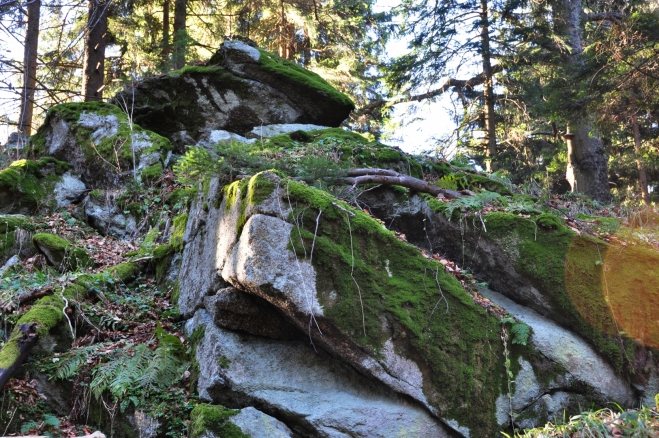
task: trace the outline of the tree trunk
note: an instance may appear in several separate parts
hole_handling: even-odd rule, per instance
[[[39,33],[40,14],[41,0],[33,0],[27,3],[27,26],[25,39],[24,56],[24,72],[23,89],[21,95],[21,105],[18,130],[26,136],[30,136],[32,122],[36,81],[37,60]]]
[[[173,65],[174,69],[180,69],[184,67],[185,63],[185,58],[187,39],[186,23],[187,13],[187,0],[175,0],[174,22],[173,27],[173,43],[174,48],[173,59]]]
[[[486,152],[487,157],[486,166],[487,171],[490,172],[497,170],[497,166],[492,161],[497,153],[494,92],[493,87],[493,70],[491,64],[491,57],[489,31],[489,25],[488,4],[487,0],[481,0],[481,34],[482,56],[484,83],[484,120]]]
[[[647,175],[641,157],[641,138],[637,115],[632,116],[632,124],[634,141],[636,162],[639,175],[639,181],[641,188],[643,202],[646,206],[650,206],[650,199],[648,189]]]
[[[608,184],[608,159],[601,138],[594,134],[594,130],[590,121],[584,116],[579,116],[571,123],[575,131],[566,135],[571,137],[568,141],[568,157],[566,179],[570,182],[573,192],[585,193],[597,201],[610,202],[612,198]],[[561,7],[557,8],[557,24],[562,32],[566,37],[570,50],[565,60],[571,71],[578,71],[584,67],[583,50],[584,45],[581,23],[584,18],[584,12],[581,0],[563,0]]]
[[[83,81],[83,93],[85,102],[102,100],[104,84],[104,66],[108,19],[109,0],[89,0],[89,12],[85,38],[85,59]]]
[[[161,56],[163,65],[166,65],[168,61],[170,52],[170,0],[163,0],[163,28]]]

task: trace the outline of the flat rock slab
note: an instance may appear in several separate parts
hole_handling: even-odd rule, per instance
[[[383,437],[401,436],[446,437],[451,436],[439,422],[424,409],[389,391],[381,385],[364,378],[337,360],[321,352],[316,353],[306,342],[275,341],[237,333],[216,327],[208,313],[202,309],[185,325],[188,336],[202,326],[205,334],[197,347],[196,356],[199,366],[198,392],[203,400],[231,407],[256,406],[290,426],[295,432],[305,436],[344,437]]]

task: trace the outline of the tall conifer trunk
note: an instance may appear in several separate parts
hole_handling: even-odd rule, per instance
[[[650,206],[650,198],[649,194],[646,170],[641,158],[641,139],[640,130],[638,122],[638,118],[635,114],[632,118],[632,125],[637,168],[639,175],[639,180],[643,201],[646,206]]]
[[[31,0],[27,5],[27,26],[25,39],[24,56],[24,71],[23,88],[21,94],[21,105],[18,130],[27,136],[31,135],[31,129],[33,114],[36,79],[37,61],[39,34],[40,12],[41,0]]]
[[[571,121],[573,132],[572,147],[568,154],[566,178],[569,182],[573,192],[585,193],[596,200],[604,202],[611,202],[611,196],[608,184],[608,159],[601,138],[594,133],[593,126],[587,115],[580,115]],[[584,67],[583,51],[584,45],[581,24],[584,17],[583,5],[581,0],[563,0],[556,10],[556,22],[559,29],[559,33],[565,36],[571,52],[565,57],[565,61],[571,71],[579,71]]]
[[[491,56],[489,32],[489,23],[488,4],[487,0],[481,0],[481,35],[482,57],[484,84],[484,120],[486,151],[487,159],[486,165],[489,172],[497,170],[495,165],[492,161],[496,155],[497,151],[496,130],[494,93],[493,84],[493,74],[491,62]]]
[[[87,27],[85,35],[85,56],[83,80],[83,93],[85,101],[102,101],[104,84],[104,67],[108,20],[109,4],[110,0],[90,0]]]
[[[173,29],[173,44],[174,48],[173,53],[173,65],[174,69],[180,69],[184,67],[185,63],[185,57],[187,38],[186,28],[187,10],[187,0],[175,0],[174,6],[175,5]]]
[[[164,65],[167,64],[170,52],[170,0],[163,0],[163,28],[161,56]]]

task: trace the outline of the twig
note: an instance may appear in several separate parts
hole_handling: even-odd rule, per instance
[[[63,314],[67,320],[71,333],[73,341],[76,338],[74,330],[72,326],[71,321],[66,312],[67,307],[68,308],[69,304],[68,299],[64,296],[63,291],[64,293],[64,286],[62,286],[62,290],[60,294],[61,298],[65,301],[65,305],[62,310]]]
[[[443,299],[446,303],[446,313],[448,314],[449,309],[449,305],[447,300],[444,295],[439,282],[438,277],[439,267],[436,272],[435,280],[441,295],[440,299],[438,300],[430,314],[429,319],[431,318],[438,305],[441,301]],[[424,272],[424,279],[425,277],[425,270]]]
[[[312,263],[314,247],[315,247],[315,242],[317,235],[319,225],[319,221],[322,214],[322,210],[319,210],[319,213],[316,219],[316,225],[314,233],[314,236],[310,252],[310,258],[309,263],[311,264]]]
[[[362,321],[364,336],[366,336],[365,323],[365,317],[363,303],[362,299],[361,292],[359,285],[354,277],[354,250],[352,234],[350,221],[350,217],[345,209],[340,208],[346,212],[349,230],[350,241],[351,245],[351,277],[353,281],[357,287],[361,309],[362,315]]]
[[[344,208],[337,203],[336,202],[332,202],[332,206],[333,205],[343,211],[350,216],[355,216],[355,213],[352,212]]]

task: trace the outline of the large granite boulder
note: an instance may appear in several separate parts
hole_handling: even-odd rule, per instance
[[[49,156],[68,163],[84,184],[91,189],[102,189],[122,187],[128,180],[154,178],[162,173],[172,146],[169,140],[153,132],[145,130],[131,120],[126,113],[116,106],[100,102],[60,104],[50,109],[44,123],[31,139],[31,144],[36,154]]]
[[[659,330],[657,304],[659,300],[659,272],[653,267],[659,265],[659,251],[643,245],[613,245],[569,228],[556,216],[545,213],[529,217],[507,212],[495,212],[468,220],[448,219],[446,205],[422,194],[403,199],[393,190],[377,189],[364,194],[360,199],[374,215],[390,224],[393,229],[404,234],[411,243],[461,262],[462,266],[511,302],[526,308],[526,312],[508,310],[516,315],[537,313],[574,334],[604,362],[596,367],[611,368],[647,404],[652,404],[654,395],[659,392]],[[564,350],[555,352],[555,358],[578,356],[570,342],[556,344]],[[559,339],[559,333],[553,329],[549,338]],[[602,387],[612,386],[603,382]]]
[[[615,401],[628,405],[636,399],[631,387],[587,340],[531,313],[511,307],[510,312],[537,331],[525,345],[508,345],[509,365],[501,340],[502,324],[498,316],[487,311],[435,260],[425,258],[417,249],[400,240],[371,217],[318,190],[265,173],[221,189],[217,181],[211,182],[208,192],[193,205],[184,238],[185,244],[180,280],[180,311],[190,319],[187,326],[189,336],[199,329],[203,334],[195,356],[203,369],[198,387],[202,398],[234,408],[254,405],[303,434],[320,434],[326,424],[323,412],[333,412],[332,421],[345,415],[334,410],[332,398],[314,395],[299,406],[273,388],[274,368],[282,375],[281,381],[292,382],[294,376],[312,372],[310,359],[297,363],[289,357],[304,357],[302,352],[281,353],[292,344],[283,344],[281,330],[268,329],[266,334],[252,322],[259,311],[270,326],[281,317],[304,334],[316,350],[328,352],[332,359],[319,354],[317,366],[335,368],[334,362],[349,365],[353,392],[367,381],[375,388],[386,388],[397,396],[376,402],[372,394],[365,398],[361,421],[341,420],[355,436],[372,436],[368,418],[386,418],[378,405],[396,406],[406,400],[413,406],[395,418],[412,418],[439,434],[457,433],[463,436],[493,436],[514,418],[517,425],[534,426],[578,411],[585,404]],[[260,298],[259,303],[237,298],[240,293]],[[248,320],[239,325],[233,315],[242,315]],[[322,381],[318,370],[308,381]],[[295,393],[317,393],[296,387]],[[433,422],[413,411],[429,414]],[[508,370],[514,374],[509,383]]]
[[[114,99],[115,104],[128,103],[134,113],[135,122],[146,128],[173,139],[181,147],[209,136],[211,131],[222,130],[244,135],[257,126],[274,124],[305,123],[327,126],[337,126],[347,118],[354,105],[349,98],[332,87],[318,75],[268,52],[257,49],[239,41],[226,41],[207,66],[188,66],[178,71],[145,79],[132,88],[120,92]]]

